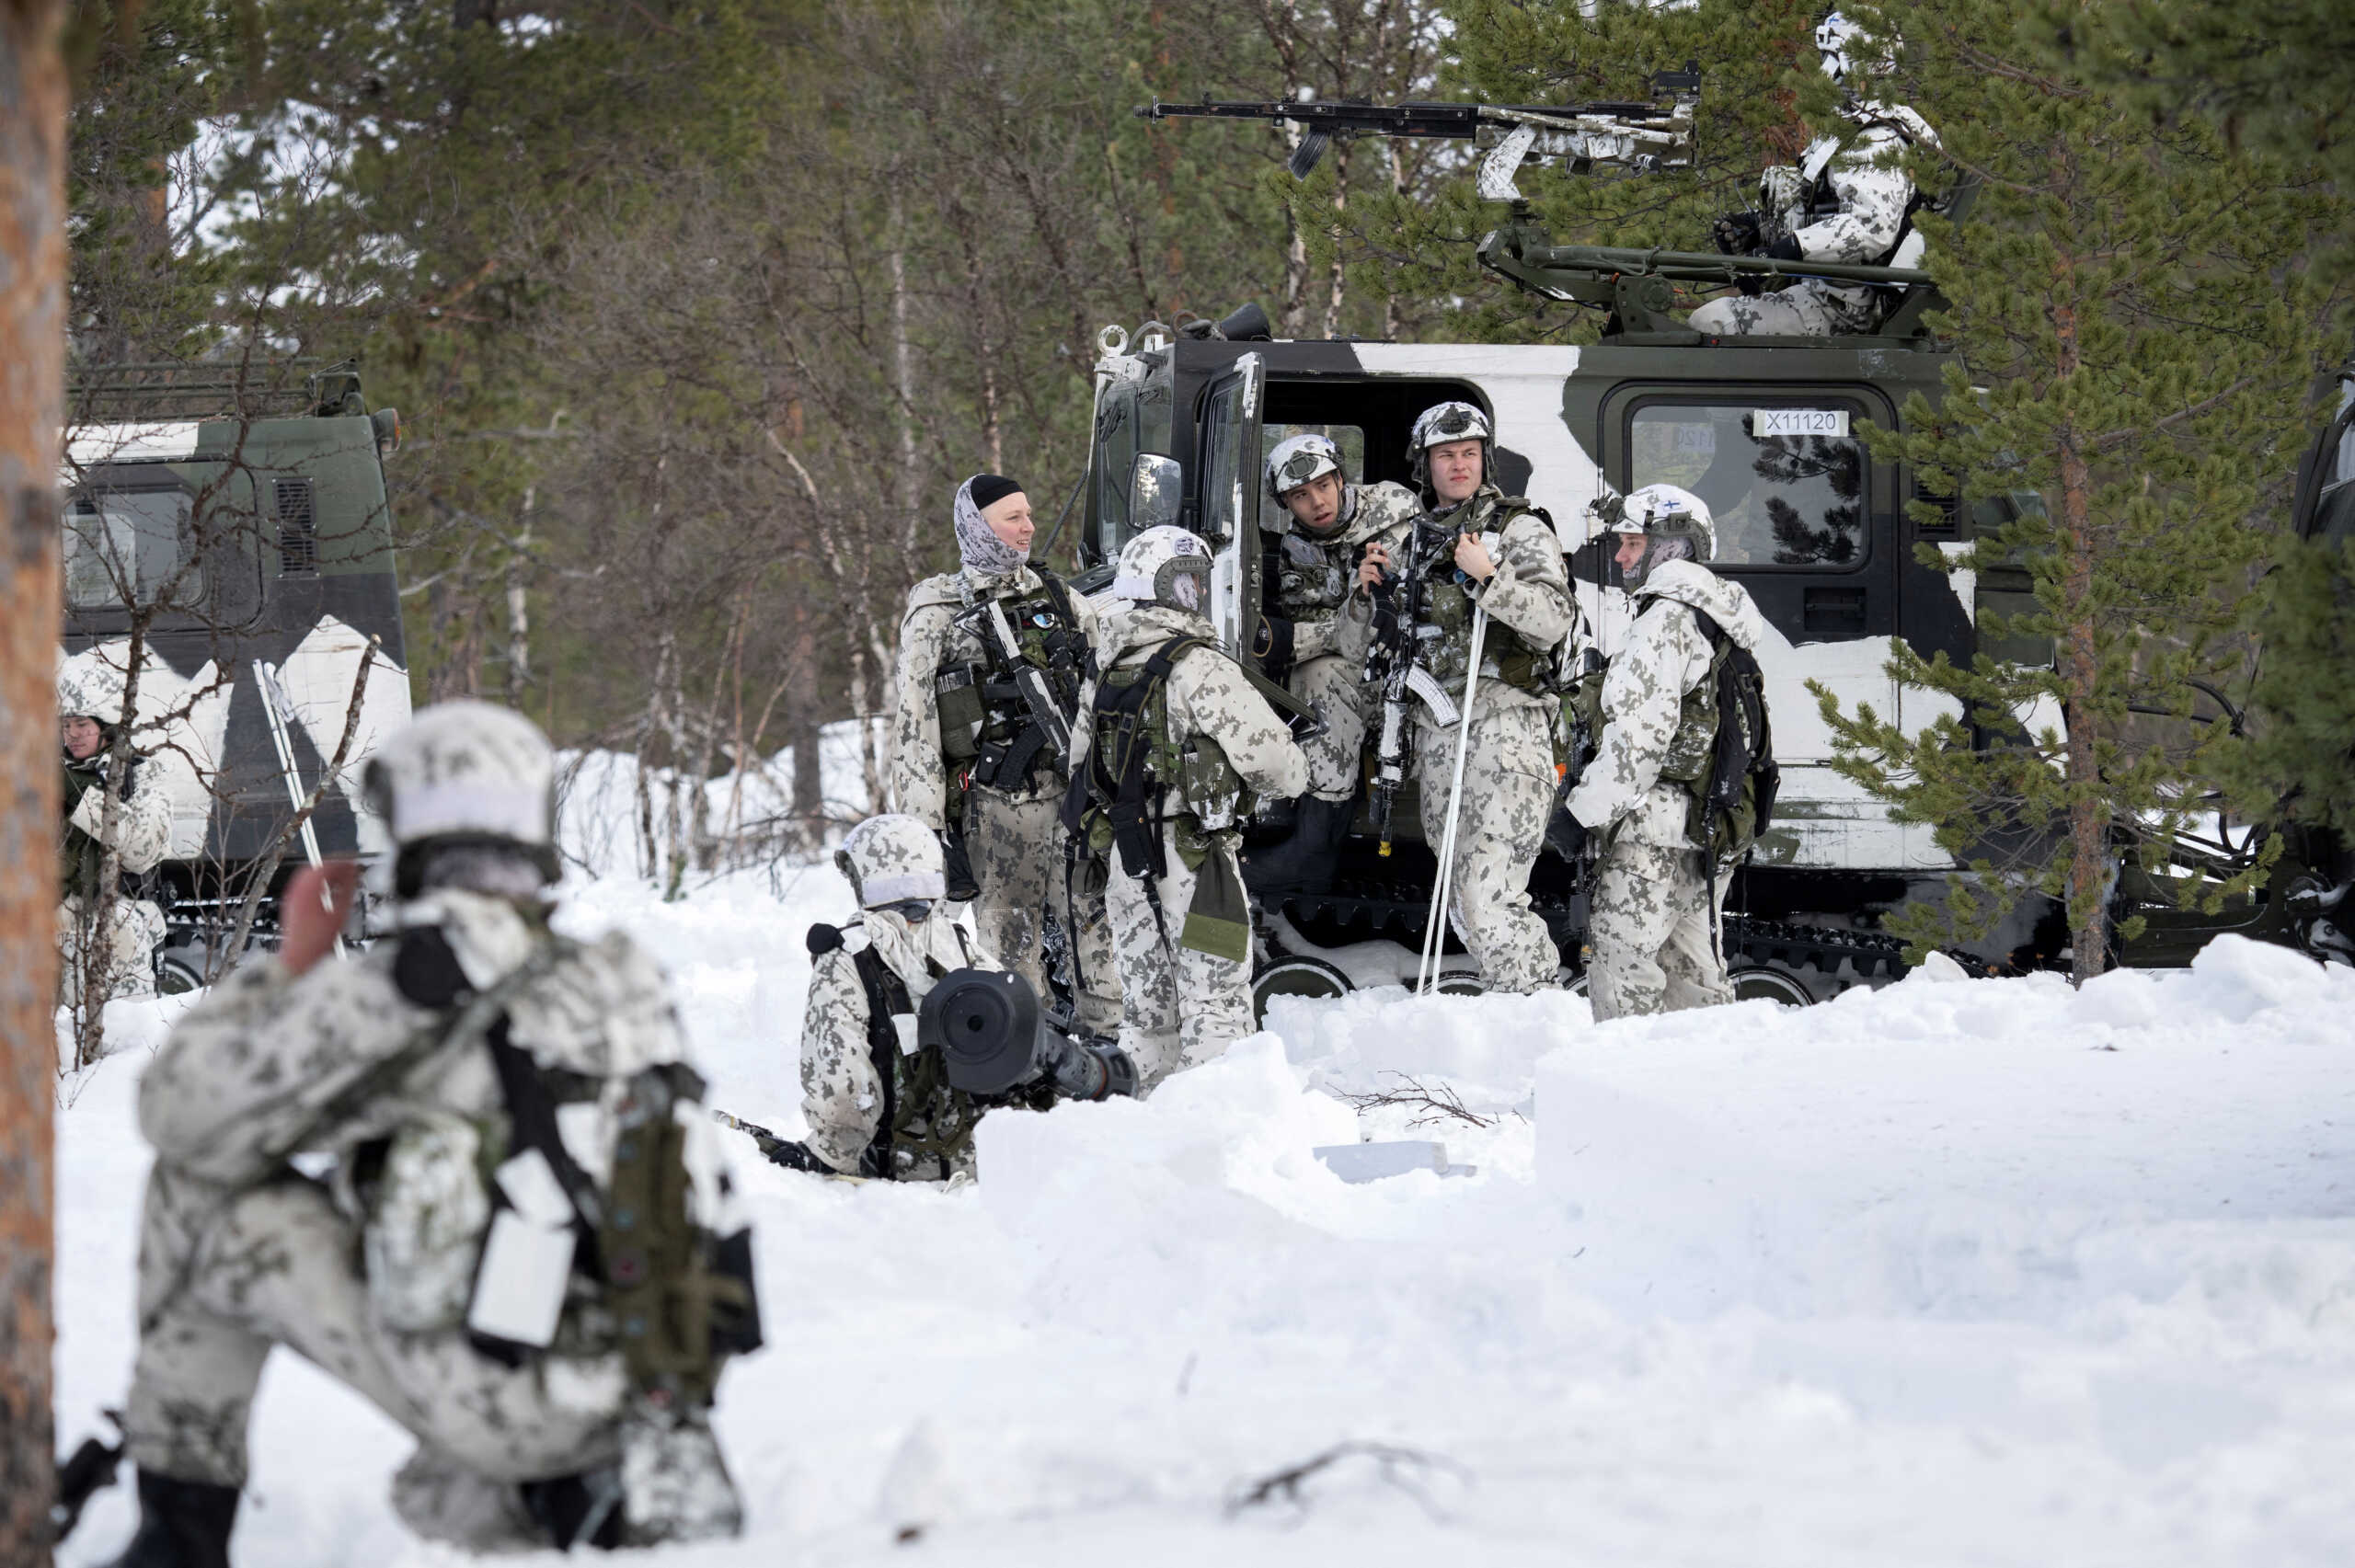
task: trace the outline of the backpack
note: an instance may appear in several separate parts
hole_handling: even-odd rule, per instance
[[[1687,606],[1714,650],[1706,673],[1686,703],[1706,704],[1715,721],[1707,766],[1685,785],[1691,797],[1686,830],[1703,849],[1706,866],[1729,865],[1742,859],[1771,824],[1781,776],[1775,760],[1763,673],[1753,655],[1725,633],[1713,618],[1696,607]]]
[[[388,1326],[419,1332],[464,1327],[477,1353],[512,1367],[553,1347],[568,1355],[617,1349],[636,1388],[661,1405],[692,1409],[707,1404],[724,1359],[763,1344],[748,1228],[717,1229],[732,1205],[729,1177],[712,1156],[689,1148],[709,1127],[701,1076],[683,1060],[653,1060],[595,1072],[585,1062],[545,1063],[509,1038],[509,1001],[592,951],[559,936],[486,990],[473,991],[439,926],[403,933],[392,970],[403,996],[442,1017],[341,1094],[328,1114],[348,1112],[431,1057],[472,1047],[487,1051],[502,1095],[505,1125],[447,1116],[407,1123],[364,1150],[352,1175],[369,1220],[363,1231],[370,1294]]]

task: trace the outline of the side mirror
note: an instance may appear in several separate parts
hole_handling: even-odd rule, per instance
[[[375,439],[380,456],[387,456],[398,451],[401,443],[402,429],[397,410],[389,406],[373,411],[371,417],[375,433]]]
[[[1160,453],[1140,453],[1134,460],[1130,486],[1129,525],[1132,534],[1152,527],[1177,524],[1180,519],[1184,471],[1179,460]]]

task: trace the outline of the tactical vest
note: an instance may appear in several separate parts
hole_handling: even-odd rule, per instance
[[[1319,541],[1301,531],[1295,523],[1281,535],[1278,545],[1274,591],[1270,597],[1272,606],[1287,619],[1312,622],[1327,620],[1338,612],[1350,594],[1353,576],[1344,562],[1349,551],[1340,542],[1348,528],[1345,523],[1329,540]]]
[[[513,1367],[546,1350],[576,1356],[617,1350],[636,1387],[656,1399],[706,1405],[724,1359],[762,1345],[748,1229],[721,1237],[689,1214],[688,1122],[705,1117],[704,1080],[684,1061],[657,1062],[622,1078],[542,1062],[510,1040],[506,1001],[583,951],[580,944],[551,935],[538,953],[485,991],[476,993],[438,926],[403,933],[392,967],[395,984],[411,1003],[440,1012],[440,1019],[347,1092],[361,1098],[397,1083],[400,1075],[437,1051],[477,1043],[489,1053],[506,1116],[478,1127],[446,1116],[413,1121],[356,1152],[347,1179],[371,1219],[363,1232],[372,1299],[388,1325],[418,1333],[457,1326],[430,1319],[451,1309],[410,1265],[443,1251],[452,1212],[486,1199],[479,1263],[459,1276],[457,1309],[477,1353]],[[500,1338],[465,1311],[505,1222],[518,1216],[503,1171],[534,1151],[552,1178],[571,1239],[567,1303],[547,1342]],[[593,1175],[579,1162],[567,1121],[607,1128],[603,1169]],[[337,1102],[321,1124],[350,1116],[357,1106]],[[479,1185],[458,1188],[450,1178],[462,1170]],[[474,1143],[474,1162],[451,1157],[466,1152],[452,1138]]]
[[[934,680],[942,758],[953,787],[962,779],[1008,792],[1027,788],[1049,745],[1046,731],[1032,719],[1015,680],[1017,670],[996,659],[991,639],[979,638],[983,658],[942,668]],[[1090,662],[1088,642],[1064,584],[1045,568],[1032,567],[1041,581],[1039,589],[1001,602],[1023,661],[1045,673],[1051,692],[1067,711],[1074,706]],[[967,611],[987,603],[959,581]]]
[[[1182,634],[1159,646],[1143,663],[1106,670],[1098,678],[1093,711],[1086,716],[1092,728],[1087,767],[1073,779],[1063,807],[1064,827],[1098,860],[1116,851],[1128,876],[1151,882],[1166,874],[1159,827],[1167,820],[1178,824],[1178,852],[1189,869],[1199,869],[1219,832],[1231,830],[1252,808],[1251,796],[1214,738],[1197,734],[1180,744],[1170,736],[1166,695],[1167,680],[1177,658],[1197,647],[1223,658],[1214,643]]]
[[[1417,660],[1452,693],[1461,693],[1467,670],[1475,602],[1465,585],[1456,580],[1451,555],[1434,563],[1425,588],[1421,625],[1437,629],[1437,635],[1420,637]],[[1507,684],[1535,695],[1548,691],[1553,660],[1552,650],[1535,648],[1511,627],[1491,617],[1483,636],[1483,658]],[[1511,521],[1518,513],[1544,517],[1522,498],[1500,498],[1487,515]]]
[[[876,1132],[861,1159],[859,1174],[883,1179],[948,1177],[970,1149],[982,1111],[997,1104],[1017,1104],[1041,1109],[1051,1104],[1052,1088],[1022,1087],[1004,1096],[978,1097],[951,1087],[938,1049],[904,1050],[894,1016],[913,1016],[916,1010],[907,988],[869,943],[851,956],[867,1004],[867,1034],[871,1063],[880,1087],[881,1113]],[[841,928],[814,923],[806,936],[812,957],[846,945]],[[918,1168],[926,1161],[936,1162],[934,1173]]]
[[[105,853],[104,846],[94,837],[68,820],[61,846],[61,899],[78,898],[87,901],[97,898]],[[61,804],[63,817],[68,819],[88,790],[101,786],[99,771],[89,762],[65,762]],[[144,897],[147,879],[124,871],[120,874],[119,889],[127,896]],[[142,761],[133,757],[127,764],[121,798],[127,800]]]

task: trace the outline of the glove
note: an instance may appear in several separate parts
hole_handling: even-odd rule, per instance
[[[1771,258],[1794,261],[1804,259],[1803,252],[1795,235],[1786,233],[1777,236],[1767,246],[1763,254]]]
[[[1713,238],[1721,254],[1742,256],[1756,254],[1761,241],[1761,220],[1758,212],[1751,211],[1725,213],[1714,221],[1712,227]]]

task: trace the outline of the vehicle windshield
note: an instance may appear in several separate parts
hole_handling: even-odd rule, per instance
[[[1716,560],[1735,566],[1851,568],[1862,564],[1870,547],[1863,504],[1868,475],[1867,458],[1853,429],[1852,409],[1827,403],[1805,409],[1742,404],[1649,404],[1634,410],[1630,430],[1631,489],[1653,483],[1674,484],[1693,492],[1709,507],[1716,531]]]

